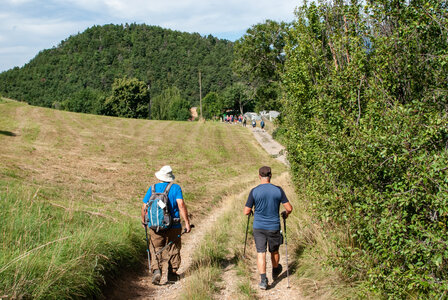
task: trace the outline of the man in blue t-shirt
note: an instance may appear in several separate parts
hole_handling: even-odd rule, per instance
[[[253,233],[257,251],[257,264],[261,279],[259,286],[262,289],[267,289],[268,281],[266,275],[266,255],[267,245],[269,245],[269,252],[271,253],[272,271],[273,280],[277,279],[283,269],[279,262],[279,246],[284,242],[280,230],[279,208],[281,203],[285,209],[282,213],[282,218],[287,218],[292,211],[292,207],[282,188],[274,185],[270,183],[272,175],[271,168],[267,166],[264,166],[259,169],[259,178],[262,183],[250,191],[244,210],[244,215],[251,215],[253,206],[255,206],[254,212]]]
[[[181,262],[180,252],[181,246],[181,234],[182,228],[180,221],[180,215],[185,222],[186,233],[191,231],[187,208],[183,199],[182,191],[180,186],[173,183],[168,194],[169,201],[168,206],[169,211],[174,221],[173,225],[168,229],[160,231],[156,231],[150,228],[150,237],[152,248],[150,251],[153,258],[151,261],[151,270],[153,275],[152,282],[157,285],[161,280],[162,260],[162,253],[156,256],[156,253],[166,245],[171,242],[173,243],[167,247],[168,259],[168,281],[176,281],[180,278],[177,272]],[[174,181],[175,177],[170,166],[164,166],[154,175],[161,181],[155,184],[155,193],[163,193],[170,182]],[[152,194],[151,186],[143,199],[143,205],[141,211],[141,218],[143,226],[147,226],[145,219],[147,212],[147,204]]]

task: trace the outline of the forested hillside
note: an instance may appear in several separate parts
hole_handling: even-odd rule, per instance
[[[44,50],[22,68],[15,68],[0,74],[0,93],[4,96],[25,101],[31,104],[49,107],[53,106],[57,107],[64,106],[70,110],[81,112],[101,113],[102,105],[110,94],[113,81],[124,77],[135,78],[149,85],[151,98],[161,94],[165,89],[177,88],[183,98],[193,105],[199,100],[198,71],[202,72],[202,90],[203,96],[212,91],[218,92],[232,83],[231,66],[233,51],[233,44],[226,40],[220,40],[212,36],[204,37],[199,35],[165,29],[155,26],[128,24],[124,25],[115,25],[95,26],[68,38],[52,49]]]

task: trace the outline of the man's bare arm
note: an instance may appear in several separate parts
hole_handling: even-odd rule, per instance
[[[291,202],[285,202],[287,203],[283,203],[284,209],[285,207],[286,216],[283,218],[287,218],[292,211],[293,209],[291,204],[289,203]],[[283,213],[282,211],[282,215],[283,217]]]
[[[189,217],[188,219],[188,211],[184,201],[182,200],[184,199],[178,199],[176,200],[178,205],[180,214],[182,218],[183,218],[185,222],[185,226],[186,232],[190,232],[191,230]]]
[[[245,206],[244,209],[243,213],[246,215],[248,215],[252,213],[252,208]]]
[[[146,206],[145,202],[142,206],[141,211],[141,221],[143,226],[145,225],[143,225],[145,222],[146,210]]]

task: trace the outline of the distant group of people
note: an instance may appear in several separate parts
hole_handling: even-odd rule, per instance
[[[245,117],[242,115],[224,115],[222,118],[222,122],[224,122],[228,124],[239,124],[243,126],[244,127],[246,127],[247,121],[246,117]],[[257,125],[257,123],[255,119],[252,119],[251,124],[253,129],[255,129]],[[265,124],[264,120],[261,120],[260,122],[260,126],[263,131],[264,131]]]
[[[264,120],[261,120],[260,122],[260,126],[263,132],[266,131],[264,130],[265,124]],[[256,125],[256,121],[254,120],[252,120],[252,128],[255,129],[257,124]]]
[[[242,124],[244,122],[245,124],[245,117],[244,117],[241,115],[224,115],[222,120],[227,123],[231,124],[235,124],[237,123]]]

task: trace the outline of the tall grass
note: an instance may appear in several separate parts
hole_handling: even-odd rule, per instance
[[[246,265],[242,262],[242,258],[247,217],[242,214],[242,208],[245,202],[245,198],[249,192],[247,183],[241,187],[243,191],[239,194],[225,197],[220,201],[226,203],[223,207],[224,211],[209,229],[204,238],[194,253],[188,279],[182,292],[183,299],[210,299],[216,297],[218,292],[224,287],[220,283],[224,270],[229,268],[235,270],[236,278],[234,278],[236,289],[229,292],[241,299],[250,299],[254,296],[254,292],[250,285],[250,273]]]
[[[324,227],[317,222],[310,204],[298,190],[297,194],[288,176],[284,174],[280,176],[274,176],[273,183],[282,186],[294,208],[293,212],[287,220],[287,231],[291,284],[299,286],[303,296],[313,299],[355,299],[363,295],[375,300],[376,295],[369,293],[359,284],[345,282],[338,269],[327,263],[330,256],[337,252],[338,241],[348,239],[344,232],[336,231],[328,224]],[[182,292],[184,299],[206,299],[219,298],[219,292],[225,288],[220,282],[230,263],[237,276],[233,279],[236,284],[231,296],[240,299],[256,299],[256,291],[251,283],[252,273],[250,267],[256,262],[252,247],[253,243],[252,232],[250,223],[246,255],[249,259],[243,259],[243,254],[247,217],[241,213],[247,196],[251,188],[259,182],[254,182],[252,186],[245,185],[240,194],[228,197],[224,206],[226,210],[210,229],[194,254],[194,259],[190,274]],[[282,262],[284,263],[284,245],[280,249]]]
[[[0,104],[0,125],[5,134],[0,135],[0,294],[15,298],[70,298],[99,296],[102,285],[108,276],[127,265],[131,265],[145,255],[144,235],[139,223],[139,212],[142,197],[150,185],[156,181],[154,174],[163,164],[170,164],[176,172],[176,183],[181,184],[193,223],[207,208],[218,203],[223,196],[241,190],[248,180],[247,172],[255,175],[261,161],[269,161],[275,166],[279,166],[252,140],[250,131],[240,127],[214,123],[155,121],[125,119],[78,114],[35,107],[12,101]]]
[[[226,261],[228,256],[231,254],[228,247],[229,239],[229,229],[230,225],[228,212],[218,219],[210,229],[199,246],[193,254],[193,261],[191,265],[190,275],[188,279],[182,294],[184,299],[211,299],[213,296],[220,288],[218,284],[221,278],[222,266]]]
[[[139,250],[143,252],[141,238],[136,234],[137,230],[129,220],[118,223],[111,223],[86,213],[69,211],[43,203],[39,196],[40,190],[0,181],[0,295],[7,295],[11,298],[55,299],[99,296],[101,292],[98,282],[104,281],[105,275],[115,271],[118,266],[134,264],[139,256]]]
[[[296,194],[288,178],[288,183],[284,186],[286,195],[294,195],[290,199],[294,209],[293,213],[287,218],[287,229],[288,245],[292,258],[292,268],[294,280],[296,284],[300,285],[303,295],[315,299],[356,299],[360,298],[377,299],[379,297],[364,289],[362,283],[350,282],[349,284],[341,274],[338,269],[329,263],[329,259],[339,251],[338,246],[342,243],[348,243],[349,238],[346,233],[329,224],[324,224],[320,222],[312,208],[310,200],[304,197],[299,189]]]

